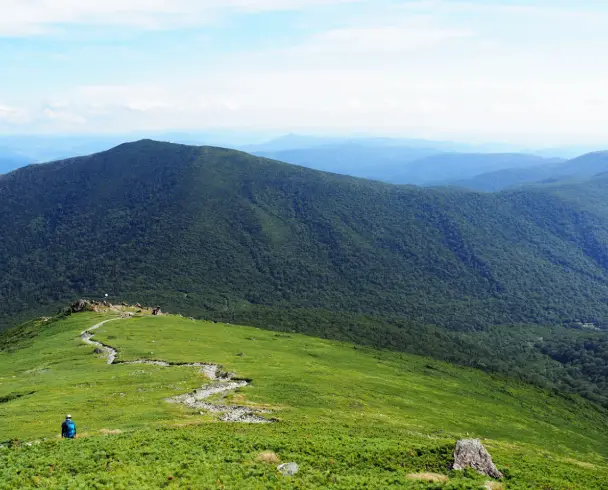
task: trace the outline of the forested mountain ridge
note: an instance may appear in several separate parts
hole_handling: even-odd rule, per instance
[[[452,180],[451,184],[474,190],[489,192],[493,192],[524,185],[569,179],[587,179],[599,174],[608,172],[608,151],[602,151],[585,154],[565,162],[540,165],[524,168],[509,168],[480,174],[468,179]]]
[[[273,151],[255,151],[256,155],[319,170],[372,179],[394,184],[437,185],[456,183],[463,179],[473,178],[477,175],[504,169],[525,170],[563,162],[558,158],[545,158],[531,154],[515,153],[462,153],[446,152],[432,146],[409,146],[403,145],[367,146],[362,142],[355,141],[322,145],[310,148],[292,149]]]
[[[579,203],[570,203],[556,190],[531,191],[490,196],[449,189],[430,190],[389,185],[303,169],[229,150],[142,141],[91,156],[26,168],[8,175],[0,185],[0,223],[5,231],[1,248],[4,304],[20,299],[45,300],[106,291],[116,294],[173,290],[183,291],[210,307],[224,306],[227,301],[245,301],[253,304],[316,307],[373,314],[397,314],[458,329],[472,328],[478,325],[527,322],[600,321],[608,315],[608,274],[602,261],[603,243],[591,248],[585,227],[601,226],[606,216],[581,212]],[[154,285],[138,281],[154,276]],[[596,292],[590,296],[587,290],[592,284]]]
[[[425,349],[430,355],[507,372],[518,367],[521,351],[536,363],[550,362],[552,350],[540,356],[536,339],[548,334],[531,329],[505,334],[488,330],[491,325],[549,325],[589,323],[602,327],[608,317],[607,211],[601,201],[608,191],[600,179],[584,186],[549,187],[497,194],[484,194],[455,189],[424,189],[408,186],[396,186],[310,170],[222,148],[184,146],[144,140],[94,155],[24,168],[0,178],[0,305],[5,324],[13,324],[17,314],[29,315],[78,296],[100,296],[108,292],[112,298],[159,303],[184,313],[281,329],[292,329],[396,349]],[[542,376],[558,384],[567,383],[561,361],[555,359]],[[592,394],[602,392],[600,381],[583,387]],[[584,376],[567,374],[579,385]],[[589,332],[593,343],[599,333]]]
[[[408,171],[412,163],[419,159],[440,153],[440,149],[425,147],[389,146],[367,146],[362,142],[342,142],[317,147],[274,151],[255,151],[256,155],[317,170],[394,183],[405,183],[393,180],[396,174],[405,173],[405,182],[415,184],[417,180],[408,181],[407,178],[412,171]]]

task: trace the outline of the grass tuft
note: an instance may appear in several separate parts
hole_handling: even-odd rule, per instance
[[[256,461],[271,464],[278,464],[280,463],[280,459],[277,454],[272,451],[265,451],[257,455],[256,460]]]
[[[484,485],[484,490],[504,490],[505,487],[502,483],[493,481],[486,481]]]
[[[105,435],[118,435],[122,433],[123,432],[119,429],[100,429],[100,434]]]
[[[441,482],[446,482],[450,479],[447,476],[436,473],[412,473],[407,475],[407,479],[417,480],[440,483]]]

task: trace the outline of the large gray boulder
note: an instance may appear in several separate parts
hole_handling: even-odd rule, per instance
[[[504,476],[495,466],[490,455],[480,441],[475,439],[469,439],[467,440],[461,440],[457,441],[454,456],[454,463],[452,467],[455,470],[463,470],[468,467],[472,468],[482,474],[498,479]]]

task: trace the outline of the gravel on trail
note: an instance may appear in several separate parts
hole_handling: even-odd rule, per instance
[[[81,340],[87,344],[95,346],[105,357],[108,364],[144,364],[164,367],[183,366],[200,368],[200,372],[208,378],[211,382],[192,392],[165,399],[169,403],[177,403],[182,404],[190,408],[220,415],[218,420],[226,422],[255,423],[271,423],[276,421],[258,415],[264,413],[270,413],[270,411],[248,407],[227,404],[222,401],[227,395],[250,384],[247,380],[234,379],[234,374],[221,371],[219,365],[206,363],[172,363],[161,360],[151,360],[143,359],[132,361],[117,361],[118,353],[116,349],[93,339],[93,332],[108,322],[119,320],[122,318],[113,318],[94,325],[81,333]],[[221,400],[212,402],[206,401],[211,397],[217,395]]]

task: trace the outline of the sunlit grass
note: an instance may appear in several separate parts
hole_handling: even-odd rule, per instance
[[[78,338],[81,331],[108,316],[90,313],[74,315],[45,327],[31,345],[12,353],[0,353],[0,398],[13,394],[23,395],[0,404],[0,440],[30,441],[51,438],[41,444],[0,449],[0,489],[3,485],[65,487],[68,480],[102,488],[157,488],[162,484],[217,488],[344,488],[401,486],[407,488],[482,488],[488,478],[448,471],[454,443],[460,437],[480,437],[506,476],[507,488],[608,488],[608,453],[607,418],[592,405],[583,401],[571,401],[513,381],[415,356],[384,352],[293,334],[277,333],[253,328],[194,321],[182,317],[137,318],[108,323],[97,331],[95,338],[120,350],[118,360],[159,359],[175,362],[213,362],[253,382],[232,396],[233,403],[257,405],[273,409],[280,423],[262,427],[219,423],[215,418],[163,401],[166,397],[191,391],[206,381],[196,368],[137,365],[109,365]],[[62,418],[67,411],[73,414],[81,434],[88,436],[75,441],[55,441]],[[303,470],[288,481],[260,454],[273,454],[272,461],[297,461]],[[447,482],[423,480],[410,475],[437,474],[448,478]]]

